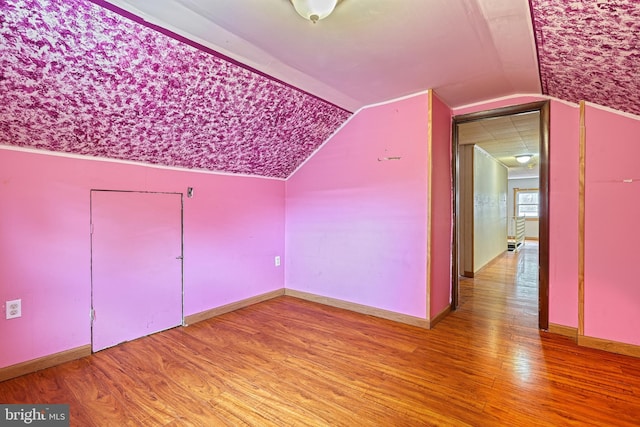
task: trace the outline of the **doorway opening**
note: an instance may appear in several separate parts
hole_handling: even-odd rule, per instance
[[[464,154],[461,149],[460,138],[461,125],[475,123],[500,118],[513,117],[533,113],[538,113],[539,140],[538,153],[539,183],[538,196],[538,329],[547,330],[549,322],[549,302],[548,298],[549,268],[549,135],[550,105],[549,100],[531,103],[466,114],[453,117],[452,162],[452,171],[454,191],[454,203],[452,265],[452,275],[453,279],[451,301],[452,310],[456,310],[459,304],[461,260],[460,256],[464,246],[463,240],[466,233],[470,233],[469,220],[464,218],[464,195],[461,191],[465,186],[465,178],[462,174],[461,167],[465,164]],[[505,241],[505,251],[508,243]]]

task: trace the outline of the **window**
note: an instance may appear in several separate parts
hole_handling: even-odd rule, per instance
[[[539,218],[539,194],[538,189],[519,189],[515,188],[515,216],[523,216],[529,218]]]

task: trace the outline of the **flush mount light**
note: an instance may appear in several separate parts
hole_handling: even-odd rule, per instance
[[[521,155],[515,156],[515,158],[519,164],[525,164],[529,162],[533,156],[529,154],[523,154],[525,155]]]
[[[304,18],[309,20],[315,23],[319,20],[324,19],[332,13],[338,2],[338,0],[291,0],[292,3],[297,13]]]

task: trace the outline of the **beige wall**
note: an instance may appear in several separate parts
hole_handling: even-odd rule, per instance
[[[508,169],[479,147],[470,144],[459,146],[459,165],[460,175],[458,184],[460,205],[459,218],[459,274],[465,276],[472,276],[494,258],[507,250],[508,213],[507,208],[508,186]]]
[[[507,249],[507,230],[508,220],[507,208],[508,174],[507,168],[496,160],[483,150],[476,146],[474,150],[474,159],[473,204],[474,242],[473,247],[474,273]]]

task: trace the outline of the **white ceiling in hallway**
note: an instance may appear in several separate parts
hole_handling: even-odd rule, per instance
[[[539,177],[539,166],[540,116],[539,112],[526,113],[487,119],[464,123],[458,125],[458,136],[460,145],[476,144],[509,169],[509,179]],[[522,154],[530,154],[534,157],[525,165],[518,163],[515,156]]]

